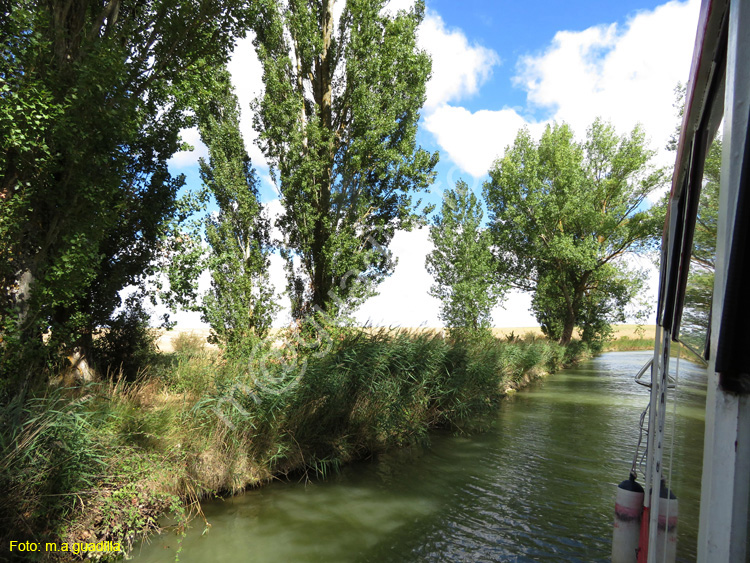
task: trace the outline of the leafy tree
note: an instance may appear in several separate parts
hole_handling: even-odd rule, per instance
[[[21,0],[4,9],[0,45],[0,288],[0,332],[3,338],[2,376],[21,374],[21,383],[39,371],[26,352],[35,348],[34,357],[54,355],[60,348],[90,347],[93,329],[107,324],[120,302],[119,291],[125,286],[141,283],[150,272],[161,242],[168,234],[169,219],[177,211],[175,194],[184,181],[169,174],[166,160],[180,147],[179,130],[191,123],[185,111],[194,97],[205,93],[202,68],[225,62],[235,37],[247,27],[248,9],[240,0],[157,0],[146,3],[133,0],[83,1],[51,0],[45,3]],[[50,329],[51,339],[45,344],[41,335]]]
[[[273,314],[278,308],[274,301],[274,290],[268,275],[270,246],[269,221],[259,200],[258,181],[246,151],[239,129],[239,109],[237,99],[232,90],[229,73],[225,70],[218,73],[215,94],[198,112],[202,140],[209,147],[210,161],[200,160],[201,176],[219,206],[218,213],[208,215],[206,223],[206,237],[210,250],[206,265],[211,275],[212,285],[201,306],[204,321],[211,325],[213,339],[233,352],[240,352],[250,347],[256,338],[263,338],[270,328]]]
[[[417,219],[412,195],[430,185],[438,156],[416,147],[417,124],[431,67],[429,56],[416,47],[416,31],[425,11],[420,1],[413,10],[392,17],[383,13],[384,0],[348,0],[336,27],[332,0],[272,2],[262,12],[257,24],[255,45],[264,70],[265,93],[256,103],[256,127],[260,133],[259,143],[270,163],[280,191],[284,212],[277,223],[284,237],[283,255],[287,262],[288,282],[294,318],[301,318],[313,311],[323,311],[332,317],[352,308],[374,293],[375,287],[395,266],[386,249],[396,229],[410,229]]]
[[[430,238],[436,248],[427,256],[426,263],[428,271],[436,279],[429,294],[442,301],[440,316],[447,326],[453,329],[476,331],[490,327],[492,309],[505,292],[506,287],[500,285],[495,281],[496,267],[490,247],[490,233],[482,228],[483,213],[480,202],[464,181],[458,180],[454,190],[448,190],[444,195],[440,214],[435,217],[430,232]]]
[[[567,345],[576,326],[582,329],[584,338],[595,339],[606,332],[609,322],[622,317],[624,307],[639,289],[641,276],[627,267],[622,258],[626,253],[646,250],[656,239],[663,223],[663,208],[656,206],[645,210],[646,196],[663,183],[663,173],[648,165],[653,152],[647,148],[643,131],[637,126],[629,136],[619,137],[611,126],[597,119],[589,128],[584,142],[575,141],[571,129],[565,124],[549,125],[537,144],[525,129],[519,132],[515,142],[494,165],[484,191],[490,215],[490,227],[501,277],[514,287],[534,292],[533,308],[540,323],[549,336]]]

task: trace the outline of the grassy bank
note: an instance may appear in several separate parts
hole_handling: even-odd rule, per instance
[[[640,351],[644,350],[653,351],[655,343],[654,338],[638,338],[622,337],[615,340],[610,341],[604,344],[601,351],[606,352]],[[686,359],[695,363],[706,366],[707,362],[686,346],[673,343],[670,350],[671,357],[675,357],[679,354],[680,358]]]
[[[625,336],[608,342],[603,345],[602,351],[606,352],[619,351],[653,350],[655,341],[653,337],[649,338],[629,337]]]
[[[137,381],[96,383],[74,388],[47,387],[23,403],[6,405],[1,413],[3,458],[0,462],[0,489],[7,491],[0,508],[3,549],[7,550],[10,540],[44,542],[118,542],[127,549],[135,540],[158,529],[157,517],[170,511],[180,525],[200,512],[200,498],[231,493],[284,476],[326,475],[345,463],[391,448],[428,439],[428,431],[435,427],[461,428],[472,418],[495,407],[505,392],[544,372],[553,372],[587,352],[580,344],[566,348],[535,338],[511,343],[492,338],[451,342],[435,334],[349,331],[338,333],[325,348],[298,354],[288,347],[269,348],[249,359],[230,359],[187,338],[176,344],[173,354],[159,354]],[[50,559],[70,559],[70,555],[45,555]]]

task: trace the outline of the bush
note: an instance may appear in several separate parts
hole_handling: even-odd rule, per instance
[[[565,366],[566,352],[566,347],[562,346],[555,342],[550,342],[547,348],[548,354],[546,358],[546,368],[550,373],[554,373]]]
[[[180,332],[172,341],[172,348],[174,353],[179,356],[190,357],[198,356],[206,352],[206,340],[201,336],[192,332]]]
[[[151,363],[157,351],[156,344],[157,334],[156,330],[149,327],[150,316],[139,300],[131,299],[126,302],[126,308],[113,317],[107,327],[103,328],[99,337],[94,339],[94,362],[99,370],[112,376],[120,374],[130,381],[135,380],[139,373]]]
[[[591,351],[587,343],[580,340],[572,340],[565,349],[564,362],[566,366],[574,364],[583,359],[591,356]]]
[[[93,488],[104,471],[106,452],[92,429],[83,400],[68,401],[58,389],[51,396],[30,399],[23,405],[7,404],[0,414],[1,441],[4,454],[0,462],[0,490],[4,491],[0,504],[0,529],[25,533],[30,529],[49,530],[50,524],[70,516],[78,501],[74,493]],[[15,536],[0,539],[21,539]]]

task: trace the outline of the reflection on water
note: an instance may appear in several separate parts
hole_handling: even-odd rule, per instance
[[[607,561],[610,549],[615,485],[627,477],[638,435],[638,416],[648,401],[647,389],[633,383],[633,378],[650,353],[632,352],[607,354],[550,378],[504,402],[490,431],[468,437],[435,432],[430,449],[411,448],[379,456],[377,460],[350,465],[329,481],[308,483],[280,483],[222,501],[205,503],[205,516],[212,526],[206,534],[199,519],[182,541],[181,562],[230,561]],[[680,501],[679,561],[695,560],[703,431],[702,411],[705,400],[705,372],[681,360],[672,482]],[[179,538],[167,533],[136,552],[136,562],[174,561]]]

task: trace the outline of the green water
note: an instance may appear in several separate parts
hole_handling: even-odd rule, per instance
[[[616,483],[627,477],[638,435],[638,417],[648,401],[647,389],[633,383],[633,377],[649,357],[649,352],[609,353],[551,377],[503,402],[488,431],[466,437],[444,432],[433,433],[430,447],[405,449],[346,467],[341,474],[324,481],[279,483],[224,500],[205,503],[204,510],[210,529],[198,518],[182,542],[178,560],[184,563],[218,561],[296,562],[373,561],[606,561],[609,557]],[[680,500],[678,561],[695,560],[705,392],[705,371],[681,360],[671,485]],[[168,532],[136,550],[135,562],[173,561],[180,544],[177,536]]]

